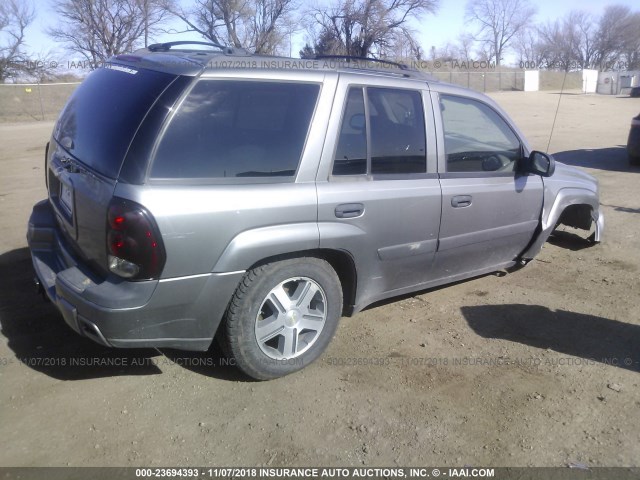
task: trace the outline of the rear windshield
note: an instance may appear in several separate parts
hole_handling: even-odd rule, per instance
[[[79,160],[96,171],[110,178],[116,178],[127,150],[140,123],[151,106],[157,98],[176,76],[142,69],[112,65],[107,68],[101,68],[91,73],[74,92],[68,101],[58,120],[54,133],[56,140]]]
[[[152,178],[212,178],[291,177],[295,175],[304,145],[319,91],[319,84],[210,80],[200,80],[190,92],[168,127],[158,147],[152,171]]]

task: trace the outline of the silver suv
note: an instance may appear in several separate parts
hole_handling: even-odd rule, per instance
[[[379,300],[525,264],[535,256],[558,223],[593,231],[593,241],[600,241],[603,224],[595,178],[532,149],[504,111],[487,96],[437,81],[420,72],[385,62],[344,58],[289,59],[253,56],[221,46],[191,48],[177,41],[114,57],[110,64],[91,73],[70,98],[56,124],[45,155],[48,198],[35,205],[28,225],[28,238],[38,283],[75,331],[103,345],[114,347],[162,347],[206,351],[215,337],[244,372],[257,379],[270,379],[296,371],[318,358],[330,342],[341,315],[350,315]]]

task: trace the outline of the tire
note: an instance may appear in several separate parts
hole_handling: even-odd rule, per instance
[[[302,369],[317,359],[324,351],[334,335],[343,307],[341,284],[337,275],[328,263],[317,258],[306,257],[267,264],[248,271],[235,292],[226,314],[222,339],[225,353],[233,359],[238,368],[254,379],[265,380],[281,377]]]

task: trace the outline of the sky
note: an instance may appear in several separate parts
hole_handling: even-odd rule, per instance
[[[466,0],[440,0],[440,7],[435,15],[427,15],[413,25],[417,35],[418,42],[426,53],[430,52],[432,45],[439,49],[448,43],[456,43],[460,34],[472,31],[471,26],[465,25],[464,16]],[[27,53],[34,57],[46,52],[51,52],[51,57],[61,63],[82,60],[76,56],[66,53],[61,45],[56,45],[46,34],[47,27],[54,25],[57,19],[51,7],[52,0],[32,0],[36,6],[36,19],[28,29],[26,33]],[[545,23],[561,17],[572,10],[584,10],[599,16],[607,5],[614,4],[620,4],[629,6],[634,10],[638,10],[638,0],[539,0],[530,2],[537,7],[537,13],[534,19],[534,23]],[[154,41],[195,40],[203,41],[200,36],[194,33],[175,35],[163,34],[156,37]],[[293,56],[297,56],[300,49],[305,45],[305,35],[302,31],[293,35],[291,49]],[[174,22],[173,27],[179,30],[182,26],[181,22]],[[182,0],[185,5],[190,4],[189,0]],[[318,0],[301,0],[305,2],[315,2]]]

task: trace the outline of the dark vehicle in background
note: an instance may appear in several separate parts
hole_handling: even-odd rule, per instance
[[[627,149],[629,161],[630,164],[636,166],[640,165],[640,114],[633,118],[631,124],[627,145]]]

